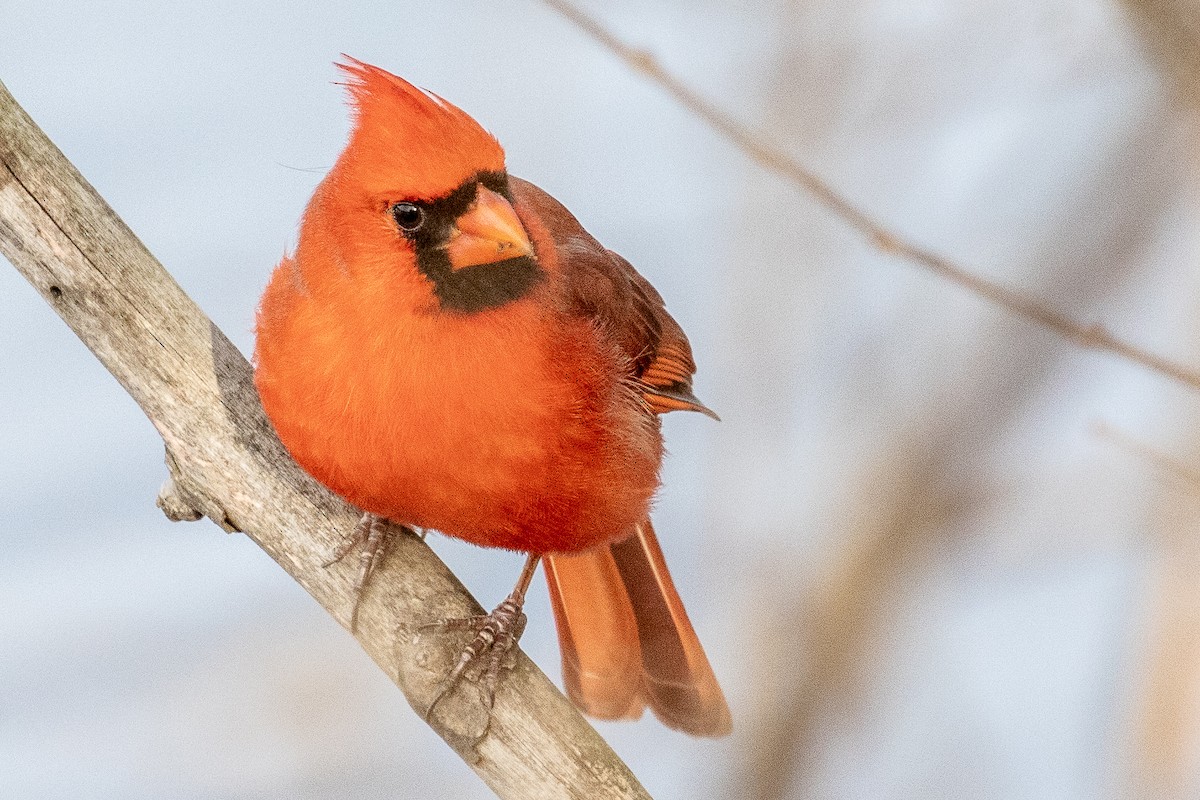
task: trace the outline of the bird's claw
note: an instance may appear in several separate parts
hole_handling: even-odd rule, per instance
[[[353,585],[354,603],[351,614],[350,627],[351,632],[356,629],[358,613],[364,587],[382,560],[395,533],[385,518],[369,513],[364,513],[349,536],[345,539],[329,554],[329,558],[321,566],[326,569],[345,558],[354,547],[361,545],[359,557],[359,568]]]
[[[496,687],[499,675],[526,626],[527,618],[522,609],[524,597],[514,592],[489,614],[465,618],[444,620],[423,625],[420,629],[473,630],[475,635],[462,654],[425,713],[425,719],[429,719],[439,701],[454,689],[471,665],[478,664],[484,669],[482,676],[485,702],[489,710],[494,707]]]

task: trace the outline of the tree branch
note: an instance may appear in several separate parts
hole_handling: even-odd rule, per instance
[[[652,54],[628,45],[569,0],[542,0],[546,5],[555,10],[633,69],[645,75],[760,166],[787,179],[852,228],[862,234],[873,247],[923,269],[1028,322],[1048,330],[1080,347],[1107,352],[1200,391],[1200,371],[1119,339],[1102,326],[1081,323],[1032,297],[972,272],[904,238],[878,221],[780,148],[735,120],[662,66]]]
[[[277,439],[259,404],[249,364],[27,115],[0,82],[0,250],[37,289],[139,404],[164,439],[171,477],[159,495],[158,504],[171,519],[196,519],[203,513],[227,531],[244,531],[346,628],[353,604],[353,563],[321,569],[322,556],[352,530],[358,513],[297,468]],[[449,694],[437,706],[430,724],[501,798],[649,798],[634,775],[524,653],[517,653],[514,669],[500,682],[491,719],[468,686]],[[482,613],[481,608],[430,549],[414,536],[401,535],[368,586],[359,611],[356,638],[378,665],[397,683],[414,709],[425,714],[464,644],[461,633],[421,632],[422,623]]]

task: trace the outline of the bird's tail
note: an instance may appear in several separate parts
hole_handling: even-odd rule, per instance
[[[647,705],[665,725],[698,736],[723,736],[731,731],[731,716],[723,694],[670,577],[651,523],[647,518],[628,539],[584,553],[545,556],[544,565],[557,626],[563,662],[563,678],[568,697],[588,715],[603,719],[636,719]]]

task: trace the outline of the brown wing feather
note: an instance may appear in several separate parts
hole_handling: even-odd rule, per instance
[[[546,554],[544,563],[562,651],[564,684],[569,697],[585,712],[603,719],[637,718],[646,705],[668,726],[696,735],[721,736],[731,731],[729,708],[672,581],[652,526],[647,518],[623,541],[583,553],[566,555]],[[665,309],[661,296],[625,259],[601,246],[560,203],[532,184],[513,177],[511,185],[517,207],[532,212],[552,238],[560,268],[566,312],[588,317],[627,356],[630,372],[650,411],[695,410],[716,417],[691,393],[695,366],[685,333]]]
[[[588,233],[562,204],[533,184],[514,177],[509,180],[517,204],[533,211],[552,234],[562,269],[563,295],[569,311],[592,318],[629,358],[632,379],[636,380],[649,409],[658,414],[680,409],[695,411],[717,418],[692,392],[692,378],[696,370],[689,342],[682,329],[667,311],[659,292],[621,256],[605,248]]]

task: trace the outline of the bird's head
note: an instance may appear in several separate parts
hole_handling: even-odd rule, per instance
[[[349,142],[311,204],[304,226],[314,225],[322,251],[336,250],[341,263],[382,273],[395,271],[394,277],[428,291],[440,310],[470,312],[493,308],[522,297],[544,278],[527,232],[513,207],[503,150],[494,137],[458,107],[382,69],[349,58],[340,65],[356,116]],[[300,254],[306,248],[302,231]]]

